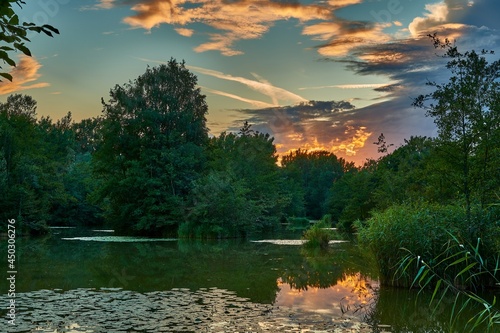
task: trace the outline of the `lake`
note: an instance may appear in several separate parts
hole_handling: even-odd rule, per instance
[[[240,240],[204,242],[172,239],[147,239],[115,236],[111,230],[96,230],[72,228],[53,228],[51,236],[33,239],[17,238],[16,316],[15,325],[8,325],[7,308],[9,302],[6,279],[2,279],[0,301],[0,332],[354,332],[449,332],[452,300],[444,300],[443,305],[436,309],[429,306],[430,295],[422,294],[418,297],[416,291],[380,287],[377,278],[377,270],[370,256],[350,242],[332,243],[327,251],[307,250],[299,245],[298,235],[288,235],[270,239]],[[472,332],[463,328],[471,313],[464,313],[451,332]],[[2,253],[6,253],[7,242],[4,238],[0,243]],[[5,259],[1,270],[7,271]]]

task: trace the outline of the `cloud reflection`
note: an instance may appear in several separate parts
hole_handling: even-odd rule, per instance
[[[280,290],[277,295],[275,305],[282,308],[291,308],[305,312],[310,312],[328,314],[335,317],[344,315],[347,308],[354,314],[355,309],[363,309],[368,310],[369,305],[376,301],[376,294],[375,290],[378,286],[377,282],[370,279],[358,273],[351,275],[346,275],[341,279],[335,282],[332,286],[325,288],[316,287],[312,286],[305,290],[294,289],[291,285],[279,278],[277,283]],[[364,311],[357,311],[357,315],[362,316]]]

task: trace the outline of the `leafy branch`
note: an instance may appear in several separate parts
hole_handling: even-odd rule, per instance
[[[5,0],[0,2],[0,58],[5,63],[11,66],[15,67],[16,63],[11,57],[9,52],[15,51],[15,52],[19,51],[28,56],[31,56],[31,52],[25,43],[30,41],[27,34],[31,31],[39,33],[43,33],[51,37],[55,34],[59,34],[59,30],[48,24],[39,26],[30,22],[20,22],[19,16],[17,15],[12,7],[15,4],[22,8],[22,5],[25,5],[25,1],[21,0]],[[12,75],[6,72],[0,72],[0,76],[10,81],[13,79]],[[3,68],[0,65],[0,70]]]

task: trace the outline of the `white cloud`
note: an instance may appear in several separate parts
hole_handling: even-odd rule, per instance
[[[410,24],[408,28],[413,37],[419,37],[420,32],[428,30],[428,29],[447,22],[449,11],[447,3],[441,2],[443,3],[429,4],[425,5],[426,12],[423,17],[416,17]]]
[[[237,100],[242,101],[251,105],[258,108],[262,108],[275,107],[276,105],[256,100],[250,99],[245,98],[237,95],[217,90],[212,89],[205,87],[201,87],[203,91],[204,91],[222,96],[231,98]]]
[[[225,80],[237,82],[246,86],[251,89],[270,97],[274,101],[272,102],[280,100],[293,103],[306,102],[306,99],[298,95],[279,87],[274,86],[267,82],[263,82],[257,81],[242,77],[238,77],[227,74],[217,71],[203,68],[195,66],[186,66],[190,69],[196,72],[214,77]]]

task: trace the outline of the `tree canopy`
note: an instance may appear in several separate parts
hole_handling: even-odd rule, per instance
[[[204,145],[208,139],[205,115],[208,111],[205,97],[196,86],[197,78],[187,70],[184,63],[172,59],[166,64],[152,68],[148,67],[145,73],[132,82],[111,89],[109,102],[103,102],[102,141],[94,156],[95,170],[103,180],[100,198],[106,201],[107,218],[112,221],[117,230],[132,230],[139,233],[160,234],[176,227],[185,214],[186,200],[193,183],[198,178],[204,163]]]
[[[484,50],[479,53],[472,51],[460,52],[457,47],[447,39],[443,41],[434,35],[430,35],[434,42],[435,47],[445,49],[444,57],[450,59],[446,66],[452,75],[446,83],[429,82],[428,85],[435,89],[429,94],[417,96],[413,104],[426,110],[426,115],[432,117],[438,129],[438,135],[441,160],[448,170],[454,170],[455,179],[451,182],[463,195],[469,216],[472,200],[477,199],[483,205],[494,197],[494,190],[498,189],[492,179],[498,179],[499,152],[500,142],[500,60],[488,62],[486,56],[494,53]]]

